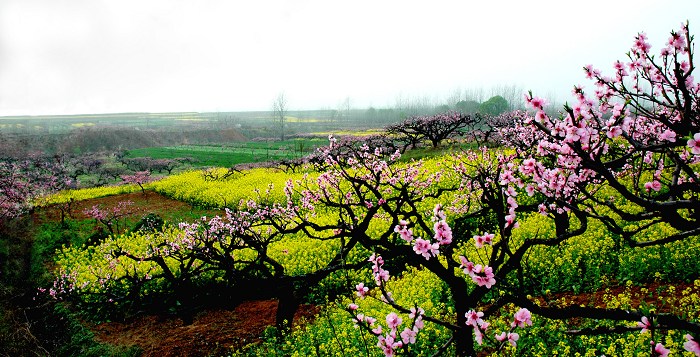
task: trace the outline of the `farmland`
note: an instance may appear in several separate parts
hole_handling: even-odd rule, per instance
[[[315,149],[325,142],[321,139],[297,139],[295,140],[260,142],[247,142],[238,144],[208,145],[182,145],[178,146],[146,148],[129,150],[126,154],[126,158],[145,157],[164,159],[190,158],[195,165],[201,167],[231,167],[237,164],[273,161],[284,159],[297,159],[314,152]]]
[[[617,247],[616,235],[609,233],[601,223],[590,226],[586,234],[556,247],[534,251],[527,264],[530,278],[538,283],[526,291],[556,304],[567,304],[567,299],[578,299],[582,305],[592,302],[610,307],[636,308],[639,300],[651,304],[662,297],[669,305],[659,306],[664,311],[695,316],[700,305],[700,272],[692,262],[694,254],[700,247],[697,237],[656,249],[642,250]],[[100,244],[86,249],[83,242],[88,240],[90,217],[76,218],[71,229],[86,232],[68,247],[61,248],[56,263],[67,276],[76,276],[75,283],[85,300],[78,302],[98,316],[119,313],[120,308],[98,297],[108,290],[106,296],[119,296],[133,288],[128,286],[95,285],[100,278],[99,271],[110,264],[117,264],[116,274],[147,274],[152,276],[142,294],[147,301],[149,296],[167,296],[171,294],[167,280],[160,280],[157,267],[139,263],[137,268],[128,259],[104,260],[116,246],[132,249],[132,254],[140,254],[145,247],[157,247],[161,239],[167,241],[179,233],[167,229],[159,236],[131,234],[116,235]],[[230,352],[252,355],[283,353],[306,355],[319,347],[323,354],[373,353],[371,345],[351,343],[372,338],[356,329],[348,318],[344,306],[353,302],[370,316],[388,314],[387,306],[373,299],[356,300],[351,297],[328,301],[347,281],[371,281],[369,271],[359,271],[349,276],[329,276],[306,296],[307,302],[324,305],[323,311],[312,323],[297,326],[281,345],[274,344],[274,339],[265,340],[262,344]],[[292,176],[279,172],[254,169],[223,180],[208,181],[202,172],[181,173],[151,184],[148,189],[195,206],[217,209],[235,206],[239,201],[244,207],[253,202],[267,205],[285,200],[282,190],[287,179],[304,182],[304,173]],[[630,333],[618,340],[586,338],[570,338],[560,332],[566,327],[560,322],[537,318],[519,348],[520,353],[537,356],[542,344],[559,353],[606,351],[632,351],[641,349],[647,343],[636,333]],[[340,242],[329,241],[322,243],[297,234],[272,241],[268,248],[270,258],[280,262],[290,276],[303,276],[322,267],[331,260]],[[453,315],[454,308],[445,297],[447,287],[426,270],[407,270],[391,279],[387,287],[398,298],[411,298],[398,303],[418,304],[432,317]],[[521,228],[515,230],[514,242],[522,242],[534,236],[551,234],[553,226],[540,214],[521,217]],[[433,350],[450,332],[436,325],[420,331],[426,344],[416,345],[417,350]],[[448,167],[460,164],[450,155],[432,159],[421,164],[428,176],[444,165]],[[478,262],[480,252],[463,243],[453,255],[463,254]],[[111,196],[112,206],[123,200],[142,202],[141,194],[135,193],[125,197]],[[682,344],[682,336],[670,334],[665,345],[677,348]],[[194,284],[207,287],[206,279],[225,279],[223,275],[207,274]],[[255,251],[243,249],[235,253],[241,261],[248,260]],[[492,319],[493,326],[506,326],[508,322],[505,311],[500,319]],[[327,222],[334,218],[327,212],[315,217],[316,222]],[[648,236],[668,235],[666,226],[649,232]],[[380,235],[384,227],[377,221],[370,235]],[[178,271],[178,258],[172,255],[167,264]],[[419,205],[429,211],[436,201],[425,200]],[[133,212],[128,216],[135,217],[153,208],[144,206],[139,213]],[[336,334],[347,336],[342,344],[334,342]],[[413,165],[404,163],[397,166],[397,173]],[[359,249],[356,253],[365,260],[369,253]],[[308,171],[310,183],[316,181],[314,171]],[[587,300],[584,296],[595,292],[596,300]],[[124,221],[121,226],[133,225],[135,221]],[[357,258],[348,257],[347,263],[358,262]],[[420,286],[431,286],[426,290],[415,290]],[[158,212],[178,212],[173,205],[171,210]],[[76,197],[91,198],[76,193]],[[96,191],[94,198],[103,195]],[[233,195],[222,199],[222,194]],[[446,196],[442,200],[455,200]],[[652,283],[655,289],[646,288]]]

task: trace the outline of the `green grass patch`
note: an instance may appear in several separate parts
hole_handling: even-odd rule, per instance
[[[129,150],[126,155],[128,158],[147,157],[158,159],[190,158],[194,160],[193,167],[230,167],[237,164],[261,162],[284,159],[290,159],[302,157],[314,151],[316,148],[327,144],[327,140],[315,139],[294,139],[290,140],[269,142],[251,142],[229,145],[188,145],[165,147],[155,147]]]

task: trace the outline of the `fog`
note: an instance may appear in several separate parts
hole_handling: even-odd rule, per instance
[[[301,1],[234,2],[230,1],[107,1],[3,0],[0,5],[0,116],[85,113],[270,110],[274,97],[284,92],[292,109],[336,109],[349,103],[353,108],[396,107],[401,101],[443,103],[481,91],[487,99],[496,87],[530,89],[559,103],[567,99],[573,85],[586,83],[580,67],[590,63],[606,71],[629,50],[636,32],[643,31],[649,35],[654,51],[658,51],[672,29],[677,29],[682,21],[689,20],[692,33],[700,26],[700,2],[685,0],[668,3],[657,1],[591,1],[583,2],[542,1],[506,1],[475,4],[463,1],[355,1],[351,2]]]

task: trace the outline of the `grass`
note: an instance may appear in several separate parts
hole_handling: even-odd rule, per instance
[[[233,145],[187,145],[167,147],[155,147],[129,150],[127,154],[128,158],[147,157],[159,159],[191,158],[195,160],[193,167],[230,167],[237,164],[261,162],[274,160],[299,158],[312,152],[315,148],[326,144],[326,140],[314,139],[294,139],[285,141],[265,142],[250,142]]]

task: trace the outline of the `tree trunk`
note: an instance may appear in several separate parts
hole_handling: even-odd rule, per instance
[[[281,284],[278,295],[278,305],[276,315],[276,326],[280,332],[284,333],[285,332],[291,331],[294,316],[301,302],[297,295],[296,296],[293,283],[288,281]]]
[[[456,313],[456,323],[460,328],[459,330],[454,332],[454,336],[456,351],[455,355],[461,357],[471,357],[476,356],[474,345],[474,335],[473,328],[466,325],[466,313],[475,306],[466,292],[466,282],[458,280],[449,284],[451,293],[454,301]]]
[[[177,316],[182,319],[184,325],[190,325],[193,323],[194,315],[194,305],[193,288],[191,283],[187,281],[182,281],[177,283],[174,290],[178,301],[180,306],[176,306],[176,310]]]

